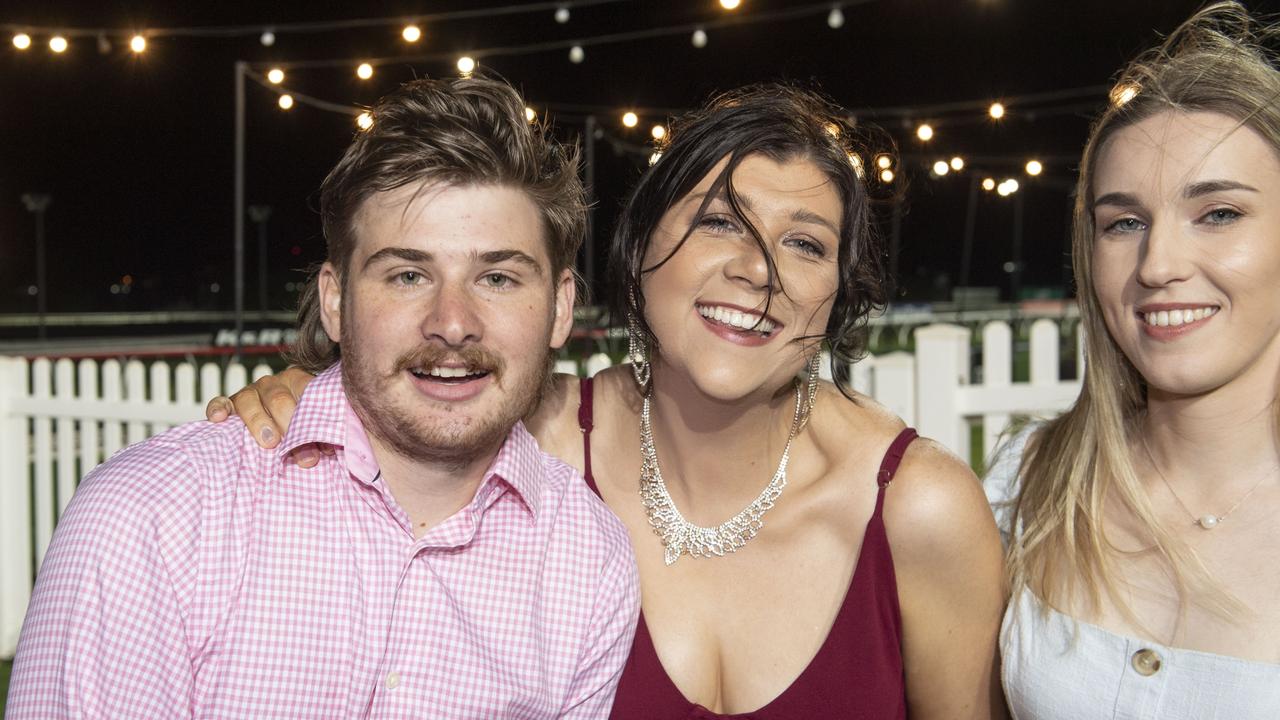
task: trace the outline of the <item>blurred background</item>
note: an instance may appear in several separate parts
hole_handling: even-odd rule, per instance
[[[655,132],[715,91],[761,80],[788,80],[822,88],[863,128],[878,127],[893,139],[862,153],[889,262],[899,279],[896,307],[948,310],[1071,296],[1066,235],[1075,165],[1091,116],[1108,101],[1109,82],[1121,64],[1200,5],[1188,0],[870,0],[841,2],[602,0],[516,3],[500,0],[438,1],[363,5],[299,2],[156,3],[152,2],[9,2],[0,17],[0,340],[14,343],[90,334],[183,336],[184,342],[232,328],[236,302],[235,125],[244,121],[242,331],[274,328],[261,345],[272,345],[286,328],[306,266],[325,256],[316,209],[316,187],[356,131],[359,108],[411,77],[456,75],[463,56],[521,88],[538,119],[586,149],[596,210],[579,268],[600,298],[607,242],[621,198],[649,162]],[[243,68],[243,111],[236,112],[236,68]]]

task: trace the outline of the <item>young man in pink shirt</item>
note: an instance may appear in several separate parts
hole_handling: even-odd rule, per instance
[[[637,579],[626,531],[570,467],[543,453],[519,420],[537,404],[555,353],[569,335],[575,289],[571,267],[583,234],[585,211],[575,155],[526,121],[520,96],[505,83],[479,79],[411,82],[377,104],[371,130],[358,134],[322,187],[321,208],[329,256],[303,303],[319,304],[320,327],[303,327],[304,351],[340,359],[308,386],[285,437],[273,449],[260,449],[239,421],[189,424],[122,451],[86,478],[63,517],[40,571],[20,641],[7,710],[9,718],[158,717],[594,718],[606,716],[639,613]],[[330,448],[317,470],[300,471],[289,453],[311,443]]]

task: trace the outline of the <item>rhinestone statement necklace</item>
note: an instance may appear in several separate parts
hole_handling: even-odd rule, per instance
[[[704,527],[688,522],[676,507],[669,493],[659,467],[652,431],[649,393],[644,397],[640,425],[642,460],[640,492],[649,522],[665,547],[664,559],[667,566],[675,563],[683,553],[696,557],[720,556],[737,551],[756,535],[763,525],[762,517],[774,505],[787,483],[786,472],[791,444],[800,427],[803,392],[797,383],[795,413],[779,465],[770,482],[748,506],[724,523],[713,527]]]

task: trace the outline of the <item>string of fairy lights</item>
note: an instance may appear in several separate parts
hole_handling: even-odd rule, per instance
[[[367,108],[307,95],[285,85],[289,72],[348,67],[360,81],[371,81],[380,66],[410,63],[450,63],[461,76],[476,73],[483,59],[559,51],[574,65],[587,61],[587,48],[685,34],[695,49],[707,48],[713,31],[729,27],[825,15],[827,28],[836,32],[845,26],[844,8],[873,0],[821,2],[769,12],[741,14],[742,0],[717,0],[724,15],[707,21],[512,46],[480,48],[462,54],[442,52],[357,59],[348,58],[247,64],[246,76],[275,94],[280,111],[290,111],[300,104],[324,111],[351,116],[359,130],[370,130],[377,120]],[[575,9],[625,2],[631,0],[559,0],[416,15],[257,25],[146,28],[133,30],[89,27],[56,27],[0,23],[0,33],[9,32],[13,48],[20,52],[34,51],[41,41],[54,56],[66,54],[75,40],[92,39],[100,53],[109,54],[122,42],[134,56],[142,57],[156,40],[183,37],[256,37],[263,47],[273,47],[282,36],[366,28],[396,29],[402,43],[414,48],[425,41],[429,29],[451,20],[549,12],[557,24],[568,25]],[[922,149],[916,158],[927,157],[937,138],[938,127],[977,122],[999,123],[1020,109],[1039,117],[1093,110],[1108,89],[1094,86],[1046,93],[938,105],[855,109],[849,119],[855,126],[859,120],[899,120],[911,128]],[[637,142],[634,138],[645,117],[678,115],[680,110],[571,105],[544,103],[525,107],[528,121],[537,123],[540,112],[618,119],[601,124],[622,135],[605,137],[621,150],[647,155],[650,165],[658,161],[668,129],[662,120],[648,124],[650,143]],[[889,187],[901,178],[904,159],[891,152],[879,152],[870,157],[872,179]],[[931,178],[939,178],[967,170],[964,156],[938,154],[934,160],[921,159]],[[998,181],[994,175],[982,178],[980,188],[1006,198],[1020,189],[1019,179],[1008,174]],[[1041,158],[1031,157],[1017,162],[1025,177],[1036,178],[1047,169]],[[1110,88],[1110,102],[1121,105],[1138,93],[1136,87]],[[855,153],[848,158],[861,178],[869,174],[862,158]]]

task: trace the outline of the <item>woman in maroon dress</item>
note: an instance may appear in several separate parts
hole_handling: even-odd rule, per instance
[[[628,199],[613,241],[615,317],[628,319],[633,364],[610,367],[588,382],[562,375],[527,425],[545,449],[577,467],[632,533],[642,584],[642,613],[633,651],[620,683],[614,718],[983,718],[1004,712],[994,671],[996,638],[1004,599],[998,535],[981,489],[966,466],[931,442],[917,440],[901,420],[868,398],[818,379],[818,353],[825,345],[837,362],[853,360],[864,348],[866,319],[885,297],[880,252],[870,228],[867,190],[844,112],[811,93],[776,84],[728,92],[673,125],[669,141]],[[236,396],[235,403],[256,437],[266,423],[282,426],[308,375],[293,370]],[[222,418],[230,407],[221,399],[210,404],[210,418]]]

